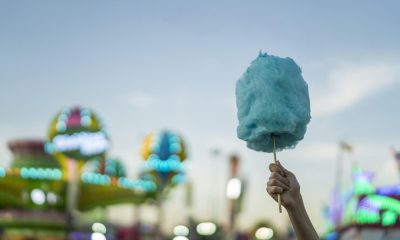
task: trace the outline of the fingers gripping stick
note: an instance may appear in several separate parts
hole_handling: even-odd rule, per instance
[[[272,135],[273,149],[274,163],[278,164],[277,163],[276,152],[276,148],[275,137],[276,136]],[[278,200],[279,212],[282,213],[281,200],[281,196],[282,195],[278,194]]]

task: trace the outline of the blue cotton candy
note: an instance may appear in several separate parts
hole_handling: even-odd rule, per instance
[[[247,147],[257,151],[272,152],[273,150],[272,136],[275,135],[276,148],[278,151],[288,148],[294,148],[299,141],[303,139],[308,124],[311,118],[310,113],[310,105],[308,91],[308,87],[302,76],[300,67],[290,58],[282,58],[266,54],[260,52],[259,56],[254,60],[246,71],[238,81],[236,85],[236,102],[238,110],[237,114],[239,122],[237,129],[237,134],[239,138],[247,142]]]

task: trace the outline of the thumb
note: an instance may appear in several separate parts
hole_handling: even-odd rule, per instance
[[[288,175],[292,174],[292,173],[281,165],[280,161],[277,161],[277,165],[280,167],[283,172],[284,172],[285,176]]]

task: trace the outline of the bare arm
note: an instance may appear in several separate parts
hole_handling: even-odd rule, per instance
[[[281,194],[282,205],[286,208],[290,219],[296,234],[298,240],[318,240],[319,238],[310,220],[305,208],[302,197],[300,193],[300,186],[294,174],[286,169],[278,162],[278,164],[270,164],[271,175],[267,184],[267,191],[276,202],[277,200],[277,194]]]

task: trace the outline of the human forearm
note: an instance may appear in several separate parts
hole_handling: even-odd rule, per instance
[[[271,175],[267,184],[267,192],[277,201],[278,194],[281,194],[282,204],[287,210],[298,240],[318,240],[319,238],[310,220],[305,208],[300,191],[300,186],[294,174],[286,169],[278,163],[276,164],[270,164]]]
[[[318,235],[315,230],[307,213],[301,196],[299,196],[298,201],[297,200],[295,204],[286,207],[289,217],[291,221],[296,234],[298,240],[317,240],[319,239]]]

